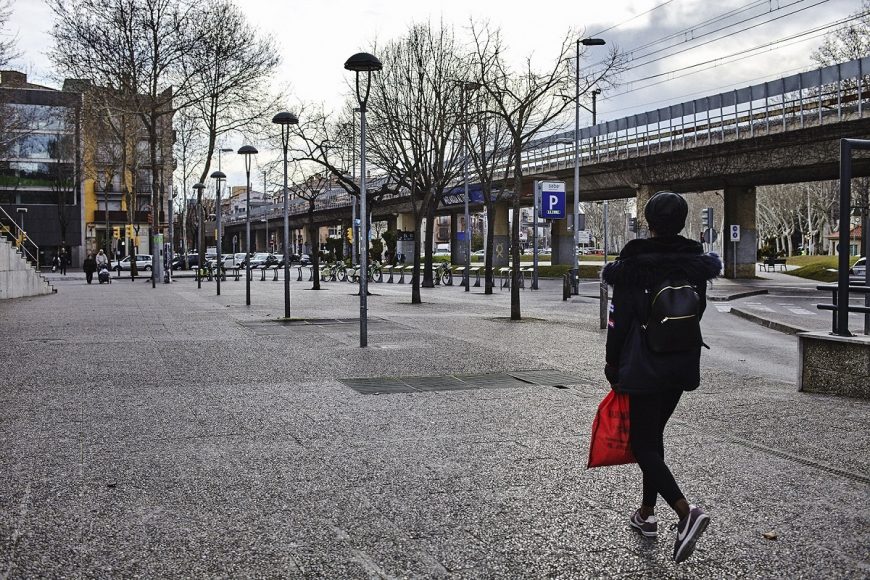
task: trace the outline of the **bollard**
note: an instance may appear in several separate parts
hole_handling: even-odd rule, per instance
[[[570,288],[569,276],[567,273],[562,276],[563,286],[563,295],[562,297],[563,301],[567,301],[570,296],[571,289]]]
[[[608,299],[609,288],[607,283],[602,280],[600,284],[600,329],[606,329],[608,324],[608,311],[609,313],[608,305],[609,297]]]

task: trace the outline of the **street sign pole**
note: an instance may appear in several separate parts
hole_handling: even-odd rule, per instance
[[[731,225],[729,229],[730,231],[730,239],[732,243],[733,265],[733,278],[736,279],[737,277],[737,253],[738,243],[740,240],[740,225]]]
[[[541,188],[541,182],[536,180],[534,183],[534,199],[533,222],[533,270],[531,288],[533,290],[538,290],[538,221],[539,203]]]

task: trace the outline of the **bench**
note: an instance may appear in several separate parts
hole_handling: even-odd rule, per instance
[[[759,263],[759,269],[763,269],[766,271],[771,271],[772,268],[775,272],[777,266],[779,266],[780,271],[785,271],[786,267],[786,258],[765,258],[763,262]]]

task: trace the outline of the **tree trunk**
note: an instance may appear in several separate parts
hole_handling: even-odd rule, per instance
[[[435,214],[437,207],[437,200],[433,197],[427,209],[426,238],[426,245],[424,249],[425,255],[425,263],[423,271],[423,276],[422,287],[430,288],[434,288],[434,280],[432,267],[433,265],[433,248],[434,236]]]
[[[511,316],[511,320],[521,320],[520,290],[518,282],[520,274],[520,245],[519,240],[520,210],[521,178],[516,176],[514,186],[514,195],[512,212],[511,243]],[[516,175],[519,175],[519,168],[515,168]]]
[[[493,253],[494,231],[495,214],[494,209],[494,203],[488,201],[487,206],[487,238],[485,258],[485,294],[492,294],[494,285],[493,275]]]
[[[412,304],[421,304],[420,279],[420,269],[421,265],[420,261],[421,239],[421,227],[422,218],[418,213],[415,217],[415,229],[413,257],[413,265],[411,281],[412,287]]]
[[[312,263],[313,281],[312,290],[320,290],[319,255],[319,244],[317,228],[314,221],[314,215],[315,203],[313,199],[309,201],[308,217],[309,241],[311,247],[311,251],[310,255]],[[361,272],[361,276],[366,274]]]

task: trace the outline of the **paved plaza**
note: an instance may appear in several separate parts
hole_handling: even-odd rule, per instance
[[[685,395],[665,434],[668,460],[689,500],[707,509],[713,520],[692,558],[677,566],[672,561],[675,517],[661,501],[659,539],[644,539],[627,525],[640,499],[640,473],[636,465],[585,470],[594,409],[608,390],[603,374],[604,331],[598,329],[599,300],[582,295],[562,301],[560,281],[543,280],[539,291],[522,290],[523,322],[510,322],[508,290],[489,296],[455,286],[423,289],[424,305],[411,305],[409,285],[374,284],[369,302],[369,348],[359,349],[359,301],[351,284],[328,282],[320,292],[294,280],[291,286],[292,321],[283,323],[283,283],[254,279],[251,307],[245,307],[245,282],[226,281],[218,297],[213,284],[185,278],[168,285],[119,278],[109,285],[86,284],[81,273],[52,277],[58,294],[0,302],[3,363],[0,402],[0,578],[66,577],[449,578],[870,578],[870,402],[797,392],[793,382],[764,378],[724,351],[703,356],[702,387]],[[762,344],[772,330],[732,317]],[[765,348],[754,348],[755,367],[765,364]],[[712,316],[705,319],[705,335],[715,337]]]

